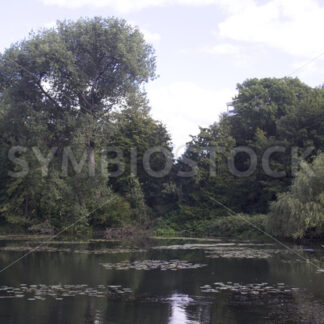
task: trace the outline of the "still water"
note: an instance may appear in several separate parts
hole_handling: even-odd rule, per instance
[[[180,239],[152,239],[138,242],[91,241],[82,243],[70,242],[53,242],[32,253],[7,270],[0,273],[0,323],[51,323],[95,323],[156,324],[239,323],[324,323],[324,273],[318,270],[324,267],[324,248],[319,244],[311,246],[289,246],[290,250],[272,243],[230,242],[222,240],[196,240]],[[0,242],[0,270],[20,257],[42,241],[38,239],[28,240],[3,238]]]

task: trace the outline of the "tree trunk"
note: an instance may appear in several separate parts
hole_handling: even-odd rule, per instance
[[[95,143],[93,141],[89,141],[88,146],[88,150],[89,168],[89,176],[94,176],[95,174],[95,156],[94,151]]]

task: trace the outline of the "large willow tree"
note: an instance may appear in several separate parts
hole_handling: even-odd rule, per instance
[[[271,204],[271,209],[269,217],[269,229],[276,235],[284,237],[290,237],[295,239],[302,238],[306,236],[324,236],[324,155],[322,152],[311,164],[303,162],[299,171],[293,183],[289,192],[280,194],[277,200]]]
[[[68,224],[81,216],[85,225],[90,221],[87,216],[94,208],[105,206],[90,216],[94,218],[96,213],[105,214],[109,217],[112,204],[122,205],[124,210],[129,207],[107,187],[107,179],[103,178],[96,160],[103,148],[108,145],[115,126],[111,116],[112,111],[127,106],[131,98],[144,96],[144,84],[155,76],[155,59],[152,47],[144,41],[143,36],[137,28],[133,28],[123,20],[113,18],[105,19],[99,17],[91,19],[81,19],[75,22],[65,21],[57,23],[57,27],[30,34],[29,38],[11,46],[0,56],[0,90],[1,166],[6,172],[1,172],[1,215],[10,223],[23,224],[27,226],[46,221],[56,227]],[[86,150],[89,167],[76,173],[69,167],[67,176],[62,176],[61,168],[63,150],[69,146],[79,161]],[[6,159],[9,148],[19,145],[28,150],[20,153],[29,165],[29,171],[24,177],[9,177],[6,170],[19,171],[21,166],[12,163]],[[54,157],[49,166],[49,171],[45,177],[31,147],[37,147],[43,156],[47,157],[51,148],[56,147]],[[89,169],[96,175],[89,177]]]

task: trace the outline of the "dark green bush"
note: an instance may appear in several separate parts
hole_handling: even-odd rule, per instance
[[[210,222],[209,235],[215,236],[226,237],[246,237],[263,236],[263,232],[266,230],[267,216],[263,214],[252,215],[252,216],[245,214],[237,214],[229,216],[222,217]]]

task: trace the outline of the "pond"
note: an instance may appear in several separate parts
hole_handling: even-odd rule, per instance
[[[311,246],[291,245],[286,248],[274,242],[227,241],[222,239],[206,240],[177,238],[173,239],[160,239],[156,238],[127,242],[96,240],[85,242],[53,242],[41,246],[36,252],[31,250],[42,242],[40,238],[31,239],[15,237],[9,239],[3,236],[0,240],[0,270],[26,253],[32,252],[18,262],[11,267],[0,273],[0,323],[54,323],[114,323],[141,324],[170,323],[174,324],[217,323],[324,323],[324,271],[324,248],[319,243]]]

